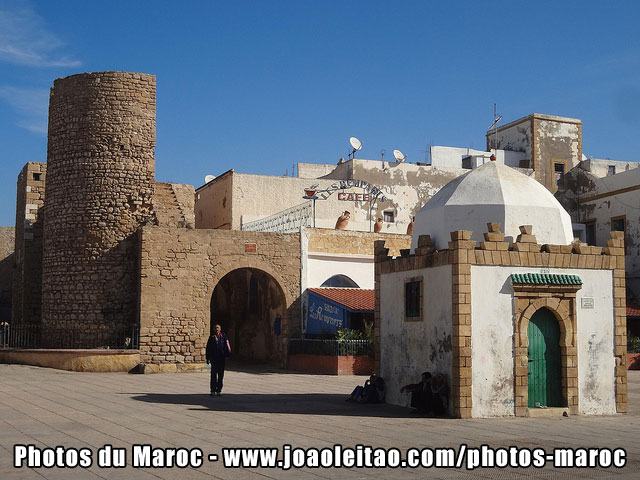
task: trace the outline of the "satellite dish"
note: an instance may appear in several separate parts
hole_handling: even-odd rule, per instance
[[[212,181],[216,178],[214,175],[206,175],[204,179],[205,184],[206,184]]]
[[[393,154],[397,162],[400,163],[404,161],[406,157],[402,152],[396,149],[394,151],[393,149]]]
[[[349,141],[354,150],[355,151],[359,151],[362,147],[362,143],[358,138],[354,137],[350,137]]]

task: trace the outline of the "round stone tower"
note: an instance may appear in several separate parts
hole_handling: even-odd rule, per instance
[[[50,96],[48,138],[46,197],[44,217],[42,315],[43,334],[51,336],[60,334],[68,347],[115,346],[128,335],[127,331],[137,321],[138,259],[137,230],[152,214],[152,200],[154,189],[155,106],[156,88],[155,76],[129,72],[97,72],[74,75],[55,80]]]

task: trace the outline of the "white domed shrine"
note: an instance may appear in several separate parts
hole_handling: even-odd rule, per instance
[[[573,234],[570,216],[556,199],[542,184],[510,167],[491,161],[453,180],[446,185],[423,206],[416,216],[411,247],[412,252],[417,246],[419,235],[429,235],[437,249],[446,249],[450,238],[450,232],[458,230],[472,230],[472,240],[482,241],[489,222],[500,222],[507,240],[513,242],[519,234],[519,225],[532,225],[534,234],[539,244],[569,245],[573,240]]]

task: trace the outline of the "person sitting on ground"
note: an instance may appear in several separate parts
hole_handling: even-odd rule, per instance
[[[363,403],[379,403],[384,401],[385,393],[385,387],[384,380],[373,373],[363,386],[356,386],[350,396],[345,400],[347,401]]]
[[[447,412],[448,406],[448,390],[444,375],[438,374],[432,379],[430,387],[431,393],[432,411],[435,416],[442,416]]]
[[[411,406],[414,410],[411,413],[418,413],[427,414],[431,411],[432,397],[432,392],[431,385],[432,377],[430,372],[426,371],[422,373],[421,383],[405,385],[400,390],[401,394],[405,392],[411,393]]]

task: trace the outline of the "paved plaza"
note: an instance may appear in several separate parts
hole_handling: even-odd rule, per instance
[[[411,415],[407,409],[385,405],[359,405],[343,401],[355,385],[364,381],[363,377],[308,375],[244,367],[228,370],[223,395],[215,398],[208,396],[208,373],[140,375],[97,373],[75,373],[35,367],[3,364],[0,368],[0,479],[90,479],[95,478],[168,479],[346,478],[508,478],[640,478],[640,372],[629,372],[629,414],[603,417],[477,419],[468,420],[424,418]],[[133,444],[149,444],[154,447],[199,448],[205,454],[220,454],[223,447],[279,447],[289,444],[296,448],[368,445],[377,448],[398,448],[404,453],[408,448],[478,446],[485,444],[495,447],[564,448],[592,447],[627,448],[627,466],[622,469],[511,469],[418,469],[294,468],[288,470],[260,468],[224,468],[221,461],[205,461],[200,468],[134,468],[129,464],[125,469],[77,468],[13,468],[14,444],[32,444],[41,448],[57,446],[98,449],[108,444],[130,450]]]

